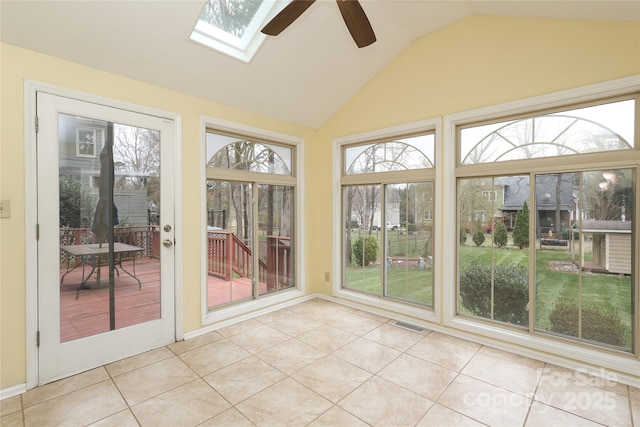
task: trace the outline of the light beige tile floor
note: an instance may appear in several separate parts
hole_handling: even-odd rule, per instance
[[[0,402],[1,426],[165,426],[178,427],[201,426],[454,426],[588,426],[603,425],[640,427],[640,390],[592,378],[586,382],[584,374],[490,348],[432,331],[414,332],[395,326],[393,320],[318,299],[314,299],[294,306],[225,328],[191,340],[177,343],[46,385]]]

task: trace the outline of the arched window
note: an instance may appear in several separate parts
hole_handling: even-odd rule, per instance
[[[283,146],[248,140],[236,137],[213,133],[207,133],[207,151],[208,159],[206,167],[231,169],[282,175],[292,175],[291,163],[292,155],[292,148]]]
[[[633,123],[634,105],[632,100],[606,104],[559,113],[543,115],[510,121],[477,126],[462,129],[460,134],[461,146],[461,164],[466,165],[535,158],[572,155],[586,153],[603,152],[632,149],[634,145],[632,129],[628,124]]]
[[[384,301],[400,302],[429,307],[433,307],[433,262],[434,232],[433,226],[435,183],[434,151],[435,131],[425,130],[423,134],[374,142],[366,142],[343,146],[341,189],[342,193],[343,239],[342,289],[375,296]]]
[[[347,170],[346,174],[351,175],[365,173],[396,171],[427,168],[433,168],[433,162],[426,153],[433,155],[433,135],[426,135],[421,137],[405,141],[401,140],[392,141],[347,148],[346,153]],[[350,163],[350,157],[355,157]]]

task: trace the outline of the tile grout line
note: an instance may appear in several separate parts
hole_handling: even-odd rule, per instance
[[[373,331],[386,325],[394,326],[391,319],[363,332],[354,332],[346,330],[332,324],[350,314],[358,315],[358,312],[346,312],[337,318],[328,320],[318,320],[305,315],[303,310],[299,310],[296,314],[317,322],[316,326],[296,335],[284,332],[273,326],[274,322],[282,320],[282,317],[266,321],[258,320],[260,316],[256,317],[257,323],[246,329],[227,336],[221,334],[217,331],[208,332],[219,334],[219,339],[211,342],[207,342],[179,353],[167,345],[159,348],[165,348],[169,351],[167,357],[152,362],[115,376],[107,368],[108,364],[100,367],[106,371],[108,379],[115,388],[136,422],[141,425],[132,408],[113,378],[173,358],[187,366],[196,377],[191,380],[137,403],[134,406],[197,381],[203,381],[227,403],[230,407],[201,422],[207,422],[232,408],[243,416],[246,420],[255,425],[237,406],[274,385],[290,380],[332,404],[307,424],[312,423],[336,407],[364,423],[364,420],[339,405],[349,396],[360,389],[368,382],[375,378],[389,382],[405,390],[432,402],[428,409],[420,416],[418,423],[423,420],[428,413],[436,404],[472,420],[479,421],[448,406],[438,403],[438,401],[461,375],[472,379],[506,392],[521,396],[530,400],[523,422],[523,426],[531,416],[534,403],[547,404],[535,398],[541,386],[543,374],[538,376],[530,398],[526,395],[508,390],[485,380],[463,373],[476,357],[483,355],[510,362],[516,365],[528,368],[536,367],[520,361],[489,354],[482,352],[483,348],[491,348],[484,345],[476,347],[467,361],[456,371],[436,363],[407,353],[428,337],[468,350],[469,348],[457,343],[442,339],[437,336],[431,336],[433,331],[428,329],[421,333],[411,331],[420,335],[419,339],[407,347],[401,350],[376,341],[365,336]],[[254,392],[235,405],[212,384],[206,381],[204,377],[246,360],[252,357],[262,362],[283,375],[283,378]],[[368,373],[368,378],[334,402],[294,378],[295,374],[320,360],[326,359],[329,355]],[[435,366],[455,372],[455,376],[449,382],[437,395],[435,399],[431,399],[398,383],[381,377],[380,373],[404,355],[422,360]],[[248,354],[231,363],[201,375],[192,366],[182,359],[182,355],[222,341],[227,340]],[[282,370],[260,356],[260,354],[283,344],[295,341],[310,346],[324,353],[322,356],[289,373]],[[336,355],[337,352],[359,340],[361,338],[371,343],[399,352],[392,359],[374,372],[357,365]],[[284,341],[271,345],[256,352],[251,351],[233,341],[231,337],[247,333],[264,325],[287,337]],[[330,351],[325,350],[298,339],[299,336],[324,326],[329,327],[354,336],[351,340]],[[638,425],[633,416],[633,408],[631,396],[631,388],[626,385],[626,408],[631,421],[631,425]],[[103,382],[99,381],[42,401],[30,406],[30,408]],[[23,425],[26,425],[26,418],[24,400],[24,392],[20,396],[20,408]],[[564,410],[552,405],[547,405],[553,408],[591,422],[598,422],[590,418]],[[121,410],[93,422],[104,420],[121,412]],[[543,362],[543,369],[550,365]]]

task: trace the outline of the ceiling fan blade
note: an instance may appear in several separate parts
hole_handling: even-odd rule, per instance
[[[375,42],[376,38],[370,23],[363,9],[357,0],[336,0],[345,23],[354,40],[359,48],[367,46]]]
[[[264,28],[260,31],[265,34],[275,36],[279,34],[290,25],[305,11],[316,1],[314,0],[294,0],[282,10],[268,23],[267,23]]]

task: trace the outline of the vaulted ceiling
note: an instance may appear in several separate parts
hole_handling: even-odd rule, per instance
[[[25,1],[1,0],[0,5],[0,38],[4,42],[242,109],[317,129],[374,76],[417,38],[472,15],[493,15],[633,21],[640,21],[640,2],[607,0],[514,0],[510,1],[360,0],[375,32],[378,42],[359,50],[353,41],[333,0],[317,1],[297,20],[278,37],[268,37],[249,64],[189,41],[188,37],[200,15],[204,0],[122,1]],[[268,19],[289,2],[281,1]]]

